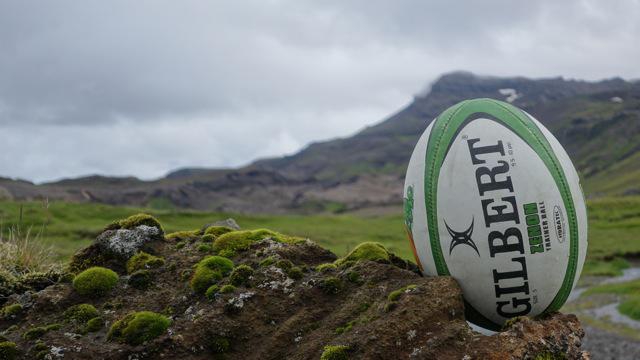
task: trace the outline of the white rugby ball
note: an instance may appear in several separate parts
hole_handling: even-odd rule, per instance
[[[425,275],[453,276],[462,288],[467,320],[486,329],[499,330],[507,319],[518,316],[533,316],[558,310],[565,302],[577,282],[584,263],[587,247],[587,220],[585,203],[578,175],[567,154],[555,137],[532,116],[510,104],[490,99],[474,99],[461,102],[447,109],[430,124],[420,138],[410,159],[405,182],[405,223],[416,261]]]

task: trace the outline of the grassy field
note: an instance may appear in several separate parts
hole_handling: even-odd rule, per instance
[[[118,207],[96,204],[74,204],[58,202],[47,204],[36,202],[20,203],[3,200],[0,204],[0,219],[3,232],[19,223],[23,229],[31,227],[33,232],[43,231],[42,241],[52,245],[58,257],[62,260],[80,248],[89,244],[105,225],[116,219],[120,219],[139,212],[147,212],[157,217],[168,232],[200,228],[205,223],[233,216],[243,228],[267,228],[293,235],[308,237],[340,255],[344,254],[360,242],[367,241],[380,242],[403,258],[411,259],[412,255],[403,228],[403,220],[401,214],[371,217],[360,217],[349,215],[325,215],[303,216],[292,215],[264,216],[185,211],[165,211],[125,207]],[[588,204],[589,218],[589,260],[585,273],[604,275],[616,275],[626,265],[623,260],[611,260],[619,256],[640,255],[640,197],[595,199]]]

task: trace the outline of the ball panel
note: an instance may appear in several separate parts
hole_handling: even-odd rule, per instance
[[[413,242],[416,260],[424,274],[434,276],[438,275],[433,261],[431,261],[432,255],[428,237],[428,229],[426,221],[427,217],[423,199],[424,199],[424,162],[427,143],[432,127],[433,121],[427,128],[418,141],[410,160],[405,180],[404,197],[404,209],[405,227],[408,233],[409,240]]]

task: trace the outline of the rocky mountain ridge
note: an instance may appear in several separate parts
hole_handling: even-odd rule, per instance
[[[640,83],[615,78],[596,82],[569,80],[560,78],[542,79],[485,77],[463,72],[445,74],[433,83],[429,92],[415,98],[411,104],[377,125],[369,127],[351,137],[311,144],[293,156],[259,160],[246,167],[238,169],[180,169],[156,181],[142,181],[135,178],[112,178],[95,176],[37,185],[24,181],[0,179],[0,197],[19,200],[43,198],[156,207],[173,207],[234,212],[275,213],[297,212],[302,213],[329,211],[334,212],[381,208],[397,209],[401,202],[402,182],[407,163],[415,143],[430,121],[446,108],[464,99],[486,97],[508,101],[532,114],[548,127],[566,148],[583,178],[584,186],[588,197],[608,195],[631,195],[640,192]]]

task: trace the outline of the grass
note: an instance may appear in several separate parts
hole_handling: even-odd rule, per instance
[[[626,299],[618,305],[618,309],[621,313],[626,315],[635,320],[640,320],[640,295],[635,295],[637,296],[632,296]]]
[[[624,270],[630,267],[630,263],[623,258],[615,258],[609,261],[601,260],[594,259],[586,262],[582,272],[582,274],[586,275],[597,276],[621,276]]]
[[[30,238],[40,246],[51,246],[57,259],[64,259],[80,248],[89,244],[106,224],[142,211],[155,216],[161,223],[167,233],[187,229],[199,229],[203,224],[233,216],[244,229],[268,228],[284,234],[310,238],[341,256],[345,255],[359,244],[368,241],[381,243],[390,251],[406,259],[412,259],[412,253],[403,230],[403,219],[399,208],[397,215],[372,216],[366,217],[346,214],[332,215],[247,215],[179,210],[145,209],[130,207],[120,207],[98,204],[81,204],[54,202],[44,205],[40,202],[19,203],[11,201],[0,201],[0,221],[4,224],[3,235],[9,234],[6,229],[18,226],[22,229],[42,229],[40,236]],[[615,260],[615,258],[640,253],[640,197],[591,199],[588,204],[589,224],[589,240],[588,259],[585,269],[585,274],[602,275],[617,275],[626,266],[624,260]]]
[[[593,294],[602,293],[614,294],[623,295],[627,295],[640,294],[640,278],[632,281],[617,283],[603,284],[588,288],[587,290],[582,293],[582,296],[585,296]]]

